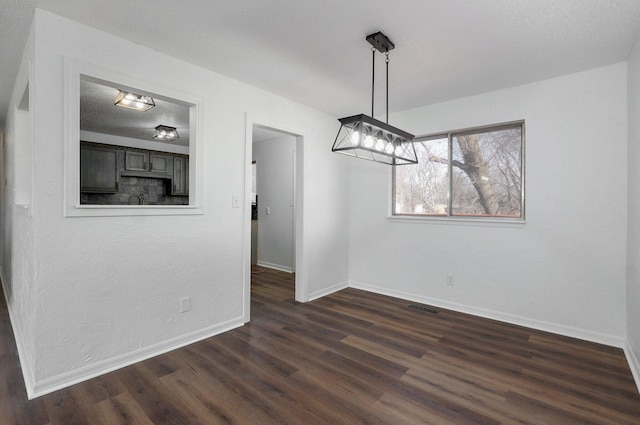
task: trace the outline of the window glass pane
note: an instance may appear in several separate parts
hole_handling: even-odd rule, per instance
[[[521,217],[522,193],[521,157],[522,153],[522,127],[519,123],[517,126],[481,132],[459,134],[452,137],[452,215],[508,217]]]
[[[448,137],[438,138],[414,143],[419,163],[415,165],[404,165],[395,167],[395,203],[394,210],[395,214],[447,215],[448,195],[448,164],[449,158]]]

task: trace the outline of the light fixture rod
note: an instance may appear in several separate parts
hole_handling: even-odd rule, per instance
[[[375,88],[375,53],[376,55],[375,48],[374,48],[371,49],[372,53],[372,87],[371,92],[372,90],[371,101],[371,116],[374,117],[374,108]]]
[[[386,63],[386,121],[388,125],[389,119],[389,55],[388,51],[385,53],[386,57],[385,61]]]
[[[386,64],[386,120],[388,125],[389,117],[389,51],[395,48],[394,44],[386,35],[379,31],[378,32],[371,34],[366,37],[366,41],[372,45],[372,99],[371,116],[374,117],[375,81],[375,51],[385,54],[386,58],[385,60]]]

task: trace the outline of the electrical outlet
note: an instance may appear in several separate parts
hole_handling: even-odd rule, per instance
[[[447,275],[446,278],[446,284],[450,286],[454,286],[454,279],[453,275]]]
[[[180,312],[183,313],[187,312],[191,310],[191,301],[190,297],[180,298]]]

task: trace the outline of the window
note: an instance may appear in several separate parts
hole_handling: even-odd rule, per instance
[[[416,138],[414,142],[419,161],[416,165],[394,166],[393,181],[393,216],[482,217],[524,219],[524,184],[523,180],[524,122],[518,122],[464,130]]]
[[[138,94],[128,94],[135,100],[129,100],[117,84],[80,75],[80,205],[138,206],[142,208],[189,205],[189,190],[190,112],[195,105],[156,95],[143,97],[153,102],[153,106],[136,103]],[[157,137],[163,127],[177,132],[174,138],[164,138]],[[123,108],[113,101],[122,98],[129,103]],[[133,89],[139,94],[141,89]]]
[[[203,99],[178,87],[161,85],[156,82],[65,57],[65,140],[64,167],[65,175],[65,217],[81,216],[184,215],[203,214],[200,205],[202,189],[202,127]],[[120,91],[125,91],[154,99],[155,107],[144,112],[115,106]],[[155,128],[165,124],[178,129],[178,139],[161,141],[153,138]]]

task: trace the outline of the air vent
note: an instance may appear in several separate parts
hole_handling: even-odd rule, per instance
[[[441,311],[440,310],[430,307],[423,306],[414,304],[411,304],[407,307],[409,308],[433,314],[437,314]]]

